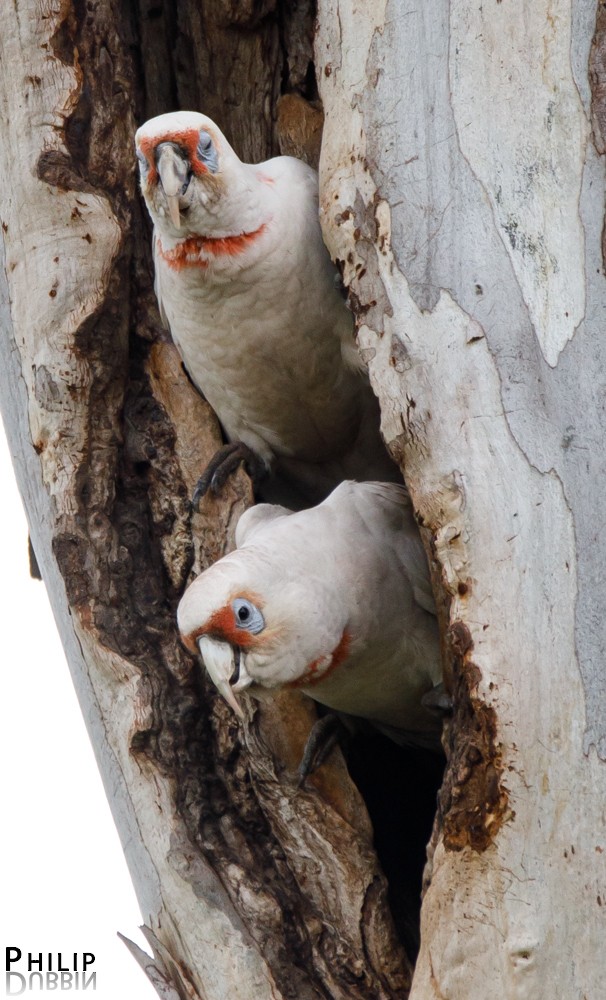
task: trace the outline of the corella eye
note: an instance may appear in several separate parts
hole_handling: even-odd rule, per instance
[[[256,606],[246,599],[238,598],[233,601],[232,606],[234,611],[236,622],[239,627],[248,631],[255,635],[260,633],[265,628],[265,622],[262,613]]]
[[[212,174],[218,172],[218,157],[211,137],[208,132],[201,129],[197,149],[197,154],[200,160]]]

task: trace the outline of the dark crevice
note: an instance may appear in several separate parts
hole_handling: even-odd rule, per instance
[[[313,42],[313,33],[317,9],[315,0],[282,0],[277,7],[280,45],[282,56],[282,68],[280,90],[281,94],[297,94],[309,102],[319,100],[314,63]]]
[[[301,91],[303,97],[310,102],[320,101],[320,96],[318,88],[314,61],[310,61],[306,73],[304,82]]]
[[[151,0],[120,0],[124,20],[129,22],[131,34],[130,48],[136,71],[135,76],[140,85],[136,99],[135,114],[137,125],[158,114],[174,110],[179,107],[177,82],[175,70],[175,54],[177,45],[179,4],[167,2],[155,2]]]
[[[430,839],[437,806],[437,797],[444,771],[445,761],[442,755],[418,748],[401,747],[377,731],[370,730],[354,738],[348,756],[348,768],[363,796],[373,824],[375,848],[388,882],[391,909],[399,936],[411,961],[416,959],[420,938],[419,923],[423,869],[426,861],[426,848]]]

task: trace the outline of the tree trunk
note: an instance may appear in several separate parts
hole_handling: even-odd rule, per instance
[[[429,549],[446,625],[447,677],[456,705],[447,736],[449,760],[433,834],[412,998],[598,997],[604,975],[604,758],[606,754],[604,540],[598,529],[605,461],[603,220],[605,105],[604,11],[590,0],[422,4],[320,0],[315,66],[326,113],[321,171],[324,234],[350,286],[362,351],[381,402],[384,435],[404,469]],[[156,315],[148,227],[136,190],[132,139],[137,122],[175,107],[199,109],[215,118],[243,159],[260,160],[279,148],[314,159],[319,121],[311,62],[312,10],[305,2],[98,3],[22,0],[6,12],[0,37],[2,402],[38,562],[46,582],[146,922],[154,960],[133,948],[162,998],[403,998],[410,983],[410,964],[394,928],[406,931],[411,915],[394,876],[390,901],[363,801],[338,754],[298,793],[294,774],[315,710],[293,694],[253,707],[240,727],[178,643],[173,614],[187,579],[223,552],[252,493],[243,473],[193,517],[188,502],[195,480],[221,438],[214,416],[187,379]],[[381,778],[405,765],[380,750]],[[404,802],[408,827],[420,825],[416,799]]]
[[[422,940],[410,1000],[530,997],[594,998],[604,990],[604,797],[606,789],[606,605],[604,533],[599,530],[606,468],[604,220],[605,20],[603,6],[590,2],[402,3],[353,4],[349,0],[320,0],[316,67],[326,116],[321,169],[325,236],[357,303],[359,342],[381,402],[384,435],[402,465],[445,592],[449,596],[450,682],[456,703],[423,913]]]

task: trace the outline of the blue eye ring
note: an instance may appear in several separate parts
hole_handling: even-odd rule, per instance
[[[199,138],[197,148],[197,154],[200,160],[211,173],[217,173],[219,168],[217,154],[212,137],[208,132],[202,129],[199,134]]]
[[[261,611],[251,602],[244,598],[236,598],[232,603],[232,607],[234,614],[237,627],[245,630],[255,635],[261,633],[265,627],[265,622]]]

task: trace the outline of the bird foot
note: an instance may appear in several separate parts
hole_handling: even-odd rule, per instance
[[[255,486],[267,471],[263,462],[244,442],[234,442],[225,445],[216,452],[198,481],[192,497],[192,508],[198,512],[201,499],[209,492],[218,494],[228,479],[242,463]]]
[[[453,699],[447,692],[444,683],[440,682],[422,696],[421,703],[425,708],[434,714],[441,717],[447,717],[452,715],[453,711]]]
[[[309,734],[298,770],[297,787],[302,788],[306,780],[328,757],[337,743],[349,734],[339,717],[335,714],[330,713],[316,720]]]

